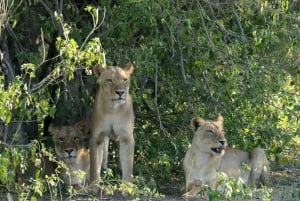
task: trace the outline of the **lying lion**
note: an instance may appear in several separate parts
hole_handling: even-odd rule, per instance
[[[58,159],[64,162],[66,165],[70,174],[70,177],[68,176],[66,171],[63,170],[61,174],[65,182],[68,183],[78,190],[81,190],[85,184],[90,179],[89,175],[90,167],[90,158],[88,149],[85,148],[85,142],[87,137],[85,132],[81,132],[86,129],[84,128],[85,124],[81,122],[77,122],[74,126],[55,126],[51,124],[48,129],[53,136],[52,137],[55,144],[55,153]],[[80,177],[79,172],[80,170],[85,174],[83,178]]]
[[[90,155],[91,159],[90,167],[91,183],[88,190],[92,193],[97,193],[99,190],[97,183],[101,169],[100,163],[102,163],[105,144],[108,138],[112,139],[119,140],[119,150],[122,173],[122,180],[128,182],[132,180],[134,149],[134,139],[133,135],[134,123],[134,117],[132,101],[129,93],[130,81],[130,76],[133,71],[133,66],[130,62],[125,68],[115,66],[106,68],[100,65],[96,65],[93,70],[95,75],[96,75],[99,88],[96,94],[92,116],[91,125]]]
[[[193,118],[191,122],[192,129],[194,130],[194,135],[191,146],[186,153],[183,164],[184,168],[186,184],[183,190],[185,196],[194,197],[199,193],[204,186],[209,186],[213,188],[217,187],[218,171],[226,173],[229,177],[240,178],[244,181],[245,184],[254,185],[259,181],[266,185],[269,175],[269,164],[264,150],[260,148],[256,148],[249,153],[241,150],[227,147],[227,141],[224,135],[223,124],[223,117],[219,114],[215,121],[209,120],[204,120],[198,117]],[[249,168],[244,167],[246,163]]]

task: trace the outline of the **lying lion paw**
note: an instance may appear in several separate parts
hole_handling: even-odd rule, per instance
[[[90,184],[89,185],[87,188],[87,192],[94,195],[99,193],[100,191],[100,186],[98,182],[94,182]]]

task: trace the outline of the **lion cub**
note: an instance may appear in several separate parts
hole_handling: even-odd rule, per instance
[[[52,136],[53,140],[55,144],[55,153],[58,159],[64,162],[66,165],[70,174],[70,178],[64,169],[61,173],[65,183],[70,183],[76,190],[81,190],[85,184],[89,181],[90,162],[90,158],[88,149],[86,149],[85,145],[85,141],[88,136],[82,131],[85,130],[84,126],[88,126],[80,121],[73,126],[55,126],[51,124],[48,129]],[[79,170],[84,172],[85,174],[82,179],[79,175]]]
[[[97,83],[99,84],[99,88],[96,94],[92,116],[91,125],[90,156],[91,157],[90,166],[91,184],[88,189],[92,193],[97,193],[99,189],[97,186],[97,179],[99,178],[101,167],[100,165],[103,159],[103,151],[106,139],[109,138],[119,140],[119,150],[122,173],[122,180],[128,182],[132,180],[134,149],[134,139],[133,135],[134,123],[134,117],[132,101],[129,91],[130,83],[130,76],[133,71],[134,66],[130,63],[124,68],[117,67],[117,66],[106,68],[100,65],[96,65],[93,70],[93,71],[97,78]]]
[[[227,141],[224,135],[223,124],[223,117],[219,114],[215,120],[203,120],[202,118],[196,117],[192,119],[191,124],[194,134],[192,143],[185,156],[183,163],[186,183],[183,191],[185,196],[195,197],[200,192],[204,185],[207,185],[216,189],[217,177],[217,172],[225,172],[229,177],[240,178],[244,181],[245,184],[254,185],[260,180],[264,184],[266,185],[269,174],[269,164],[264,150],[260,148],[256,148],[249,153],[241,150],[227,147]],[[247,163],[250,169],[244,168]]]

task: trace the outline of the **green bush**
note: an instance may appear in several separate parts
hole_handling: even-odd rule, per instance
[[[256,146],[265,148],[274,168],[287,163],[292,163],[299,151],[299,119],[300,85],[299,56],[300,50],[299,17],[300,11],[296,1],[247,1],[241,0],[233,2],[205,1],[79,1],[66,0],[61,5],[51,1],[40,0],[19,2],[2,0],[2,2],[14,9],[7,10],[4,6],[1,11],[7,14],[1,27],[0,45],[1,61],[0,90],[0,117],[4,128],[15,122],[35,122],[38,126],[37,134],[30,133],[31,138],[45,142],[47,147],[51,147],[47,134],[47,119],[52,118],[56,121],[65,124],[88,118],[92,107],[95,88],[95,79],[91,72],[91,67],[96,63],[124,66],[128,61],[134,62],[136,68],[131,81],[131,92],[133,96],[136,121],[134,134],[136,141],[134,174],[155,181],[159,184],[172,182],[183,183],[182,160],[192,137],[192,133],[189,127],[191,117],[198,116],[209,119],[220,113],[225,117],[225,131],[231,145],[249,150]],[[0,178],[9,190],[12,186],[12,172],[8,171],[9,155],[12,150],[5,148],[0,158],[2,168]],[[117,177],[120,173],[117,154],[111,154],[110,164]],[[23,158],[15,158],[19,165]],[[117,149],[112,142],[112,150]],[[23,133],[16,131],[16,136]]]

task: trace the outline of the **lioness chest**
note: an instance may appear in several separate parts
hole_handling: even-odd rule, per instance
[[[221,157],[217,158],[213,157],[209,154],[203,154],[195,153],[195,151],[191,149],[189,150],[188,151],[187,156],[184,161],[184,166],[186,170],[187,176],[187,183],[190,183],[196,180],[198,180],[202,181],[206,184],[211,185],[213,185],[217,177],[217,171],[220,167],[220,164],[222,159]]]
[[[126,107],[126,104],[131,104],[129,103],[123,103],[125,104],[121,105],[117,108],[113,108],[108,111],[104,111],[108,109],[106,108],[98,108],[99,112],[97,114],[96,112],[97,118],[94,118],[93,126],[98,129],[96,133],[100,135],[101,136],[107,136],[112,139],[116,139],[116,141],[119,137],[126,136],[131,132],[133,131],[134,119],[133,114],[132,107]]]

